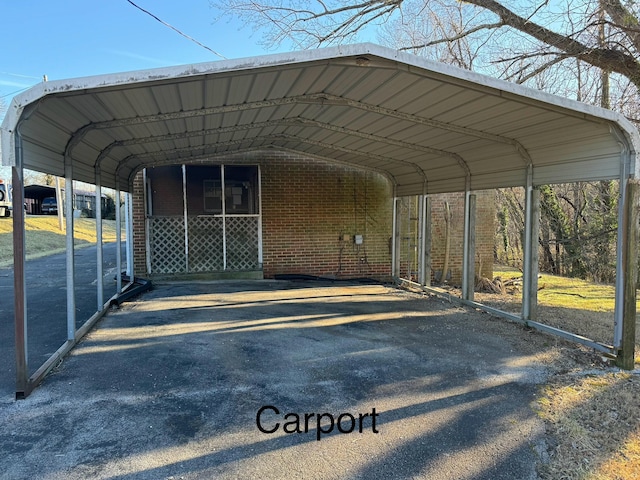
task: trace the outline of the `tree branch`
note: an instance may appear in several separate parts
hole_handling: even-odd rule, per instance
[[[538,67],[532,71],[523,76],[519,76],[524,73],[524,69],[521,69],[507,78],[510,79],[517,75],[518,75],[518,80],[517,78],[516,83],[521,84],[534,77],[538,75],[549,68],[559,63],[568,57],[559,55],[557,57],[549,61]]]
[[[525,16],[515,13],[514,7],[507,7],[507,2],[494,0],[355,0],[316,0],[312,2],[297,0],[219,0],[214,3],[226,4],[220,9],[239,14],[250,22],[262,26],[271,26],[272,40],[279,42],[286,37],[317,45],[347,40],[376,22],[387,19],[404,6],[420,17],[425,8],[433,11],[436,18],[441,6],[444,14],[454,5],[460,10],[475,7],[498,17],[498,21],[478,20],[478,15],[468,17],[481,24],[465,28],[461,17],[459,26],[464,29],[443,33],[440,38],[415,39],[410,46],[401,46],[402,50],[413,50],[458,42],[480,31],[499,31],[505,27],[522,33],[556,50],[555,55],[572,57],[606,71],[620,74],[631,80],[636,87],[640,88],[640,29],[640,20],[632,4],[622,0],[601,0],[609,18],[591,18],[588,12],[569,11],[564,13],[570,28],[569,33],[560,33],[544,26],[534,19],[541,15],[541,11],[552,3],[547,0],[534,3],[530,13]],[[600,42],[595,31],[604,22],[612,25],[606,42]],[[422,21],[425,29],[430,26],[427,18],[418,18],[417,26]],[[536,67],[536,71],[542,71],[554,64]],[[574,16],[578,24],[574,25]]]
[[[447,37],[424,43],[420,45],[414,45],[400,48],[399,50],[405,50],[420,49],[444,43],[449,43],[457,41],[462,39],[478,31],[488,29],[496,29],[506,25],[502,22],[496,22],[498,23],[485,24],[479,25],[473,28],[464,31],[457,35],[451,37]]]
[[[550,30],[520,16],[501,4],[493,0],[467,0],[467,3],[489,10],[498,16],[504,24],[529,35],[572,56],[605,70],[619,73],[626,76],[640,88],[640,65],[636,58],[619,51],[603,48],[596,48],[590,47],[568,36],[562,35]]]
[[[385,2],[386,9],[376,5],[364,6],[365,9],[354,13],[348,18],[343,21],[331,31],[318,39],[320,44],[330,41],[334,38],[343,38],[354,34],[365,25],[371,23],[377,19],[393,12],[399,5],[402,0],[396,0]],[[368,18],[366,17],[374,12],[376,14]],[[346,29],[352,25],[355,25],[349,30]],[[380,3],[378,2],[367,2],[370,3]],[[346,10],[344,8],[340,10]]]
[[[605,10],[615,23],[616,27],[626,32],[627,36],[637,50],[640,50],[640,31],[638,30],[639,24],[638,18],[633,15],[630,11],[617,0],[601,0]]]

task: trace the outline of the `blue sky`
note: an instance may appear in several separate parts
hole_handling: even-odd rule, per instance
[[[8,103],[16,92],[40,82],[45,74],[51,80],[166,66],[220,60],[215,55],[185,38],[134,7],[125,0],[1,0],[0,5],[0,19],[2,17],[0,59],[0,96]],[[217,11],[211,8],[209,0],[133,0],[139,5],[227,58],[236,58],[273,53],[259,45],[259,36],[254,35],[250,27],[243,28],[241,22],[216,21]]]

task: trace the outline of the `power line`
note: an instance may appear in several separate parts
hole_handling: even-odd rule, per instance
[[[35,85],[30,85],[10,93],[0,95],[0,99],[16,95],[25,91],[33,87]],[[0,72],[0,74],[12,75],[18,77],[36,79],[40,77],[36,77],[24,75],[14,74],[4,72]],[[45,83],[47,80],[47,75],[43,75],[42,79]]]
[[[5,75],[17,77],[21,78],[36,79],[40,79],[40,77],[35,77],[35,76],[19,74],[8,72],[0,72],[0,75]]]
[[[0,98],[4,98],[16,95],[31,88],[30,86],[7,94],[1,95],[0,94]]]
[[[127,2],[136,8],[155,19],[157,21],[166,26],[170,28],[182,36],[195,43],[201,47],[209,51],[215,55],[223,59],[227,59],[227,58],[205,45],[166,22],[165,22],[152,13],[146,10],[135,3],[131,0],[127,0]]]

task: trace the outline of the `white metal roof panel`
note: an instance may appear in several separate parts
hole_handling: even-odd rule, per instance
[[[621,115],[374,45],[364,44],[317,50],[43,83],[14,98],[2,127],[3,165],[15,164],[14,133],[20,132],[24,167],[61,175],[65,156],[73,162],[75,178],[92,183],[99,162],[103,184],[129,189],[133,174],[145,166],[183,162],[221,161],[225,154],[236,157],[246,151],[275,148],[380,171],[393,180],[400,195],[463,190],[469,181],[473,189],[522,185],[530,162],[535,183],[619,177],[621,161],[629,161],[632,175],[637,175],[636,152],[640,143],[637,130]]]

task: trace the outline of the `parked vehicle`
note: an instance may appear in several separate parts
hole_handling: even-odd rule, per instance
[[[57,214],[58,212],[57,202],[55,197],[47,197],[42,200],[41,210],[42,214]]]
[[[4,181],[0,179],[0,217],[10,217],[11,213],[12,206],[11,197],[11,186],[4,183]]]

